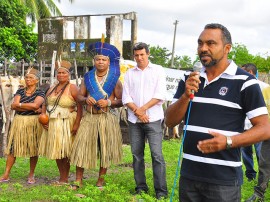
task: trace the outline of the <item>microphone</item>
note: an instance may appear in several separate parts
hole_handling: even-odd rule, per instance
[[[200,72],[200,71],[202,68],[202,63],[198,61],[197,63],[196,61],[193,67],[193,72]],[[190,95],[190,99],[193,100],[194,96],[194,90],[191,90],[192,95],[191,93]],[[195,76],[199,78],[199,75]]]

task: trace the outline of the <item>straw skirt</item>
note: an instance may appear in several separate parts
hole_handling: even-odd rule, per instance
[[[38,156],[38,147],[41,135],[43,129],[42,125],[38,122],[38,115],[20,115],[16,114],[11,124],[11,126],[8,138],[7,147],[5,151],[6,154],[13,154],[15,158],[16,157],[29,157]]]
[[[122,137],[120,127],[118,122],[116,116],[110,113],[94,114],[86,113],[83,118],[74,141],[70,157],[70,163],[79,167],[89,169],[97,167],[97,161],[100,157],[100,166],[104,168],[108,168],[111,164],[115,164],[121,162],[122,154]]]
[[[40,142],[39,150],[39,154],[48,158],[49,159],[59,159],[68,158],[70,154],[71,149],[73,140],[74,138],[71,132],[73,126],[76,118],[77,112],[71,112],[67,118],[50,118],[49,121],[49,126],[48,130],[43,130],[43,131]]]

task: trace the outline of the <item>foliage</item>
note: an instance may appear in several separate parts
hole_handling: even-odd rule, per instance
[[[12,1],[6,0],[1,0],[0,9],[0,63],[4,61],[4,57],[11,60],[19,60],[23,59],[26,61],[32,60],[36,57],[37,49],[37,35],[32,32],[33,28],[33,24],[27,25],[25,21],[26,17],[27,9],[25,6],[19,4],[17,0]]]
[[[231,52],[229,54],[228,58],[234,60],[237,65],[241,66],[246,63],[254,63],[257,67],[260,73],[261,72],[267,72],[267,74],[270,70],[270,57],[265,58],[261,56],[258,54],[254,56],[254,55],[250,54],[246,46],[242,44],[234,43],[236,44],[233,44]],[[167,48],[163,48],[159,46],[150,46],[150,59],[152,63],[158,64],[164,67],[171,67],[171,58],[172,54]],[[192,61],[190,57],[185,55],[181,56],[176,55],[174,58],[174,68],[179,69],[190,69],[193,65],[195,62],[199,60],[199,59],[198,55],[195,60],[196,61]]]
[[[158,64],[164,67],[168,67],[168,64],[169,58],[171,55],[171,54],[167,48],[161,48],[160,46],[154,47],[156,46],[151,46],[149,47],[150,51],[150,56],[149,58],[152,63]]]
[[[54,16],[62,16],[62,14],[61,12],[55,4],[53,0],[19,0],[19,2],[21,5],[25,5],[29,8],[29,12],[27,13],[27,17],[29,17],[32,22],[34,22],[40,19],[41,19]],[[72,3],[75,0],[70,0],[68,1]],[[59,2],[61,2],[61,0],[56,0]]]
[[[267,57],[266,59],[260,56],[261,55],[256,55],[253,60],[255,65],[258,67],[259,71],[259,72],[263,72],[270,73],[270,57]]]
[[[61,16],[62,14],[55,4],[53,0],[19,0],[19,2],[21,5],[25,5],[29,8],[29,12],[27,13],[27,17],[29,17],[33,23],[34,22],[40,19],[57,15],[57,16]],[[60,2],[60,0],[57,1]]]
[[[250,54],[245,45],[239,44],[237,43],[233,45],[232,48],[231,52],[229,54],[229,58],[234,60],[236,64],[238,64],[240,66],[246,63],[252,63],[253,59],[253,55]]]
[[[235,61],[237,65],[242,66],[243,64],[250,63],[254,63],[257,67],[260,73],[261,72],[266,72],[268,73],[270,69],[270,57],[266,58],[263,57],[258,54],[255,56],[249,53],[249,52],[246,46],[245,45],[236,43],[237,44],[234,44],[230,53],[229,54],[229,58],[234,60]]]
[[[98,201],[105,202],[109,201],[116,202],[128,202],[137,201],[152,202],[156,201],[154,192],[151,161],[151,156],[148,143],[146,145],[145,154],[146,172],[146,176],[149,187],[149,194],[135,195],[135,184],[133,176],[132,161],[132,157],[129,145],[123,145],[123,160],[121,164],[110,167],[105,178],[106,184],[103,191],[101,191],[94,186],[98,176],[98,169],[89,170],[85,170],[83,187],[75,191],[70,189],[68,185],[64,186],[51,186],[51,182],[58,179],[59,175],[55,161],[43,158],[39,158],[35,174],[37,181],[37,185],[28,185],[26,181],[29,170],[29,159],[17,158],[16,162],[11,172],[10,182],[6,183],[0,183],[0,201],[61,201],[65,202],[72,201]],[[163,141],[163,152],[166,163],[166,167],[167,181],[169,194],[171,194],[173,187],[180,146],[180,140],[169,140]],[[246,178],[244,178],[244,184],[242,187],[242,201],[252,195],[254,186],[256,185],[256,181],[248,182]],[[3,172],[5,167],[5,159],[0,157],[0,171]],[[178,181],[174,192],[173,201],[178,201]],[[70,179],[74,180],[75,167],[71,165]],[[270,194],[267,190],[265,201],[270,200]],[[167,198],[165,201],[170,201]]]
[[[166,48],[161,48],[160,46],[154,47],[156,46],[150,46],[150,61],[153,63],[158,64],[164,67],[171,67],[171,59],[172,53]],[[192,65],[191,58],[188,56],[177,56],[177,54],[174,58],[174,68],[179,69],[186,69],[191,67]]]
[[[192,63],[194,62],[192,62],[190,57],[185,55],[181,56],[176,56],[174,59],[174,65],[176,69],[188,69],[192,67]]]

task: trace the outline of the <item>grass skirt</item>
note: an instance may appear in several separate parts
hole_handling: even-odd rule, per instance
[[[120,127],[116,117],[110,113],[94,114],[86,113],[83,118],[74,141],[70,157],[70,163],[79,167],[89,169],[97,167],[97,160],[100,156],[100,166],[104,168],[108,168],[112,163],[115,164],[121,162],[122,156],[122,137]],[[100,143],[99,145],[98,140]]]
[[[39,150],[39,154],[48,158],[49,159],[62,159],[68,157],[69,157],[72,145],[73,140],[73,136],[71,133],[72,128],[74,124],[76,118],[77,112],[73,112],[71,113],[70,113],[68,118],[50,118],[49,121],[49,126],[48,130],[43,130],[43,131],[40,142]]]
[[[38,121],[38,115],[18,115],[17,113],[12,121],[8,139],[7,147],[5,151],[6,154],[13,154],[15,158],[16,157],[29,157],[38,156],[38,147],[41,135],[43,129],[41,124]]]

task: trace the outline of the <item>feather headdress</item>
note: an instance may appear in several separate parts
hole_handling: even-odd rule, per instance
[[[101,42],[97,42],[89,45],[88,51],[93,57],[93,59],[96,55],[100,55],[107,56],[110,60],[110,64],[108,74],[104,83],[102,87],[102,89],[98,82],[95,78],[96,69],[95,65],[92,70],[85,74],[84,79],[86,86],[87,89],[92,97],[96,100],[104,99],[109,97],[113,91],[118,80],[120,75],[120,66],[119,62],[120,58],[120,53],[116,47],[110,44],[106,43],[105,44],[103,39]]]
[[[26,71],[26,75],[29,74],[35,75],[37,78],[40,78],[40,72],[36,69],[32,67],[29,67]]]
[[[65,69],[67,72],[70,72],[71,65],[72,66],[70,62],[65,60],[59,60],[61,61],[56,61],[55,64],[55,69],[57,70],[61,68]]]

